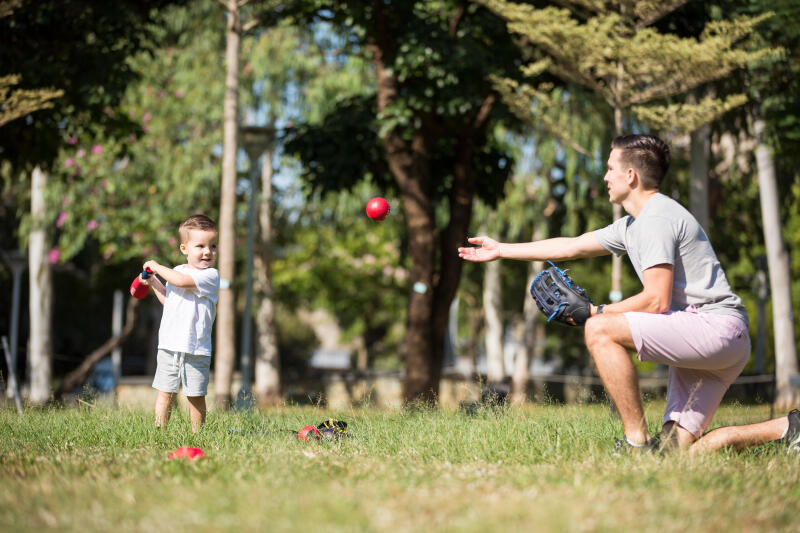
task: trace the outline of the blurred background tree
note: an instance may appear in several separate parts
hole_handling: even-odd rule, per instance
[[[454,250],[463,243],[468,228],[474,199],[481,196],[491,203],[499,194],[512,166],[508,149],[491,133],[497,120],[514,121],[498,102],[487,75],[515,76],[518,53],[500,19],[478,5],[455,1],[405,3],[355,2],[332,6],[325,2],[300,2],[310,20],[328,20],[347,36],[348,52],[369,59],[376,75],[373,94],[340,102],[318,127],[303,125],[289,146],[303,160],[303,177],[323,192],[350,188],[367,175],[381,190],[398,192],[406,222],[407,248],[411,261],[408,283],[408,308],[406,316],[404,398],[435,402],[444,358],[444,338],[451,304],[459,282],[462,265]]]
[[[137,130],[131,120],[109,111],[118,105],[127,86],[136,76],[126,59],[149,45],[147,28],[159,9],[174,2],[156,1],[149,2],[124,2],[111,5],[103,2],[46,2],[4,4],[0,25],[0,65],[9,70],[0,74],[19,76],[18,91],[37,91],[44,87],[60,94],[36,111],[0,126],[0,139],[8,198],[13,204],[14,217],[23,222],[13,237],[17,242],[3,242],[3,247],[29,246],[29,303],[31,332],[28,359],[30,370],[30,402],[43,405],[50,397],[52,373],[52,280],[49,262],[56,257],[49,245],[53,212],[47,209],[43,195],[48,189],[48,175],[59,152],[78,131],[102,131],[109,136],[124,136]],[[21,212],[31,202],[31,217],[24,217]]]
[[[405,398],[433,398],[442,371],[452,298],[458,296],[455,357],[484,360],[488,312],[496,317],[490,336],[503,345],[502,373],[509,371],[508,347],[518,343],[512,392],[519,402],[526,397],[527,369],[581,373],[591,372],[581,338],[544,328],[526,290],[536,266],[504,261],[489,279],[484,268],[460,263],[454,251],[469,234],[485,230],[507,241],[578,234],[610,222],[602,179],[609,142],[618,130],[613,110],[600,93],[571,79],[559,79],[537,62],[553,51],[537,40],[593,19],[595,2],[530,2],[535,8],[570,6],[570,13],[543,22],[534,36],[508,32],[505,21],[473,2],[429,1],[412,3],[350,2],[340,5],[301,0],[280,4],[252,1],[241,7],[249,25],[242,34],[237,125],[274,129],[274,145],[256,161],[236,149],[234,293],[245,292],[247,221],[252,197],[258,207],[254,316],[245,316],[244,298],[237,298],[236,322],[254,320],[256,363],[272,369],[269,379],[256,377],[272,404],[287,392],[280,380],[304,375],[311,353],[322,343],[305,319],[321,308],[335,318],[358,368],[406,369]],[[107,338],[112,290],[126,286],[145,258],[180,263],[174,226],[195,209],[219,217],[225,63],[225,17],[217,3],[154,2],[124,9],[91,3],[0,3],[2,29],[0,106],[5,113],[14,91],[51,91],[35,103],[53,107],[31,111],[0,126],[2,248],[25,246],[31,233],[40,235],[39,266],[55,275],[50,289],[56,378],[75,367],[83,356]],[[746,54],[772,49],[781,51],[687,91],[652,100],[665,111],[685,109],[687,93],[701,103],[710,95],[728,102],[728,95],[747,94],[750,100],[691,136],[688,125],[668,132],[675,159],[665,192],[690,205],[697,196],[692,147],[699,144],[707,169],[708,233],[735,289],[767,331],[794,317],[768,303],[761,314],[757,297],[758,257],[767,253],[754,150],[762,145],[774,163],[780,231],[790,253],[800,239],[798,155],[797,29],[781,22],[798,17],[797,1],[720,0],[713,2],[636,3],[665,15],[629,36],[636,42],[656,31],[679,40],[699,39],[707,27],[718,28],[720,45],[733,42],[722,21],[774,11],[734,47]],[[125,347],[126,373],[145,373],[160,309],[152,301],[139,309],[141,324]],[[594,296],[610,292],[610,266],[602,259],[566,264]],[[394,215],[379,225],[364,217],[363,204],[375,194],[388,197]],[[41,223],[34,225],[28,213],[35,167],[47,197]],[[771,372],[786,365],[770,342],[748,369]],[[656,123],[629,105],[624,131],[651,131]],[[27,361],[49,351],[31,322],[21,340],[31,339]],[[786,254],[793,298],[800,297],[797,254]],[[576,29],[574,49],[602,53],[604,48]],[[529,94],[518,66],[533,63],[537,66]],[[626,265],[622,292],[637,291],[638,281]],[[31,311],[29,321],[49,325],[47,310]],[[10,271],[0,268],[0,289],[10,294]],[[51,387],[39,379],[35,398],[46,398]],[[48,370],[50,358],[38,358],[33,366]],[[755,137],[754,118],[764,121],[760,137]],[[47,276],[35,276],[39,289],[45,289]]]

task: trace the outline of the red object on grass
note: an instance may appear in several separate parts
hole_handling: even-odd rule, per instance
[[[167,457],[170,459],[187,459],[189,460],[198,459],[206,456],[200,448],[183,446],[178,448],[174,451]]]
[[[312,426],[305,426],[299,431],[297,436],[298,440],[303,441],[309,441],[312,437],[320,440],[322,436],[320,432],[316,427]]]
[[[383,220],[390,214],[390,208],[387,200],[381,197],[372,198],[367,204],[366,209],[367,214],[372,220],[379,221]]]
[[[142,299],[146,297],[149,291],[149,285],[142,284],[142,279],[147,279],[152,273],[151,269],[147,268],[138,276],[134,279],[132,283],[130,288],[130,292],[132,296],[138,299]]]

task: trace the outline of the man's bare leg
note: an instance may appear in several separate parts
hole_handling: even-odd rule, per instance
[[[159,428],[165,428],[170,418],[172,407],[176,394],[159,391],[156,401],[155,408],[155,426]]]
[[[677,448],[683,450],[688,449],[697,439],[693,434],[673,421],[667,421],[662,427],[662,431],[660,437],[661,448]]]
[[[779,418],[749,425],[724,427],[713,430],[696,441],[689,449],[689,454],[704,453],[720,450],[725,447],[732,447],[738,450],[752,446],[780,439],[787,430],[789,423],[788,418],[784,416]]]
[[[189,405],[190,417],[192,429],[192,433],[196,433],[205,422],[206,416],[206,405],[205,396],[199,396],[197,397],[187,397]]]
[[[638,375],[627,350],[635,348],[627,319],[621,314],[609,314],[607,315],[597,315],[589,319],[585,325],[585,340],[606,390],[614,402],[622,420],[626,437],[632,444],[642,444],[648,441],[650,437],[644,416],[638,382]]]

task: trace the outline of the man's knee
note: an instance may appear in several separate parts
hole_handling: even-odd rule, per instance
[[[598,316],[593,316],[587,320],[584,326],[584,337],[587,347],[590,347],[595,344],[607,342],[610,339],[608,330],[606,317]]]
[[[611,343],[617,344],[627,348],[633,348],[633,343],[630,331],[630,327],[624,315],[620,314],[611,314],[607,315],[597,315],[589,318],[584,325],[584,337],[587,347],[591,351],[593,347],[599,347]]]
[[[676,448],[684,450],[689,448],[698,438],[693,434],[673,421],[667,421],[662,427],[661,437],[662,447],[667,448]]]

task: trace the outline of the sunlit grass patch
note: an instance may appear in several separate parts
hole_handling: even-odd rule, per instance
[[[89,408],[0,413],[0,530],[17,531],[45,528],[87,531],[136,531],[162,529],[211,531],[254,530],[285,531],[323,525],[326,531],[487,531],[513,528],[532,531],[627,530],[687,531],[796,530],[800,525],[795,509],[800,501],[798,458],[787,456],[777,443],[740,453],[728,451],[700,458],[681,454],[612,456],[613,438],[621,435],[621,424],[606,404],[577,406],[552,405],[479,410],[475,415],[427,409],[400,411],[357,410],[330,413],[320,408],[286,408],[264,413],[212,412],[203,431],[193,436],[186,414],[178,412],[165,432],[152,428],[152,413]],[[305,425],[315,425],[330,416],[346,420],[353,436],[335,441],[299,442],[293,432]],[[769,408],[733,406],[722,408],[714,424],[763,420],[769,416]],[[166,459],[169,452],[183,445],[201,447],[209,458],[190,462]],[[654,431],[660,423],[661,404],[650,404],[647,415]]]

